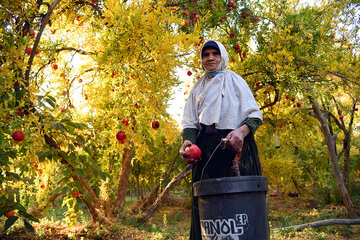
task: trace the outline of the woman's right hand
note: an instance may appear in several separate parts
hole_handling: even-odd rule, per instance
[[[180,149],[179,152],[183,160],[189,164],[193,164],[198,162],[198,160],[191,158],[187,157],[191,154],[190,153],[185,151],[185,148],[193,144],[190,140],[185,140],[183,143],[183,144]]]

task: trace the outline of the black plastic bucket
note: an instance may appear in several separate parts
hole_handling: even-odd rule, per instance
[[[238,176],[215,179],[209,179],[195,182],[193,186],[194,190],[194,196],[198,198],[198,202],[202,237],[203,240],[263,240],[269,239],[269,227],[266,206],[266,201],[267,185],[266,178],[262,176]]]

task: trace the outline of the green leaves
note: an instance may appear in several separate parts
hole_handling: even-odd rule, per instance
[[[56,107],[56,99],[53,97],[49,95],[45,97],[45,101],[49,104],[54,108]]]
[[[31,232],[34,232],[35,231],[33,227],[27,219],[24,219],[24,225],[26,229],[27,230]]]
[[[12,207],[22,212],[26,212],[26,210],[20,203],[16,202],[12,204],[11,203],[11,207]]]
[[[24,222],[25,220],[28,221],[29,220],[34,222],[38,222],[39,224],[40,220],[39,219],[30,214],[26,213],[22,213],[23,216],[25,217]]]
[[[4,227],[4,231],[6,231],[20,218],[16,216],[11,216],[13,217],[8,218],[5,223]]]
[[[87,125],[83,123],[77,123],[73,122],[69,119],[62,119],[61,122],[67,124],[69,126],[73,127],[75,129],[83,129],[87,128]]]
[[[6,92],[2,94],[0,98],[0,102],[3,102],[10,99],[10,95],[9,97],[8,92],[7,94]]]
[[[39,161],[39,162],[43,162],[47,159],[46,158],[50,160],[54,159],[55,155],[58,153],[58,149],[52,148],[51,147],[48,151],[44,151],[36,152],[37,157],[38,155]]]
[[[40,105],[41,106],[45,108],[46,108],[50,107],[47,105],[50,105],[54,110],[56,106],[56,99],[52,96],[47,93],[47,94],[43,96],[44,95],[39,95],[37,96],[38,100],[38,101]]]
[[[26,92],[26,89],[21,89],[23,90],[19,90],[15,92],[16,99],[21,99]]]
[[[12,172],[8,172],[5,174],[11,178],[13,178],[17,180],[20,180],[22,178],[17,174]]]
[[[20,217],[20,216],[24,218],[24,224],[25,228],[29,231],[34,232],[34,228],[32,226],[29,221],[40,222],[37,218],[30,214],[26,213],[26,209],[20,203],[16,202],[6,205],[5,205],[7,200],[5,196],[0,197],[0,204],[1,202],[2,206],[0,209],[0,214],[1,216],[5,214],[6,213],[10,214],[14,214],[15,215],[9,217],[6,221],[4,225],[4,231],[7,231]],[[18,210],[17,213],[12,210]]]
[[[78,143],[85,144],[86,142],[83,136],[79,135],[76,137],[76,140]]]

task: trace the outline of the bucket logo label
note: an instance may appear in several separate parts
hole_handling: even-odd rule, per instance
[[[243,213],[244,214],[236,214],[234,218],[225,219],[205,220],[201,220],[201,227],[202,235],[203,239],[210,240],[232,240],[239,239],[244,233],[244,228],[248,223],[248,218],[247,214]]]

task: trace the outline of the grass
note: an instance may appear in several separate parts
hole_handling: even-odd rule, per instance
[[[328,219],[336,218],[340,218],[342,219],[347,218],[345,210],[343,206],[330,205],[324,206],[315,205],[314,200],[303,198],[281,199],[275,198],[269,200],[268,205],[270,206],[268,211],[271,228],[279,228]],[[356,227],[341,225],[333,225],[331,226],[326,226],[315,228],[308,228],[301,231],[297,231],[289,229],[275,232],[272,232],[271,239],[327,239],[360,239],[360,231]]]
[[[344,207],[335,205],[320,206],[315,200],[299,197],[297,198],[288,198],[284,199],[276,198],[268,198],[268,215],[270,228],[278,228],[327,219],[336,218],[347,218]],[[290,230],[286,230],[271,232],[270,238],[275,240],[292,239],[327,240],[336,239],[360,239],[360,229],[355,226],[338,226],[327,226],[316,228],[308,228],[301,231]],[[152,223],[176,232],[178,239],[187,239],[189,233],[190,219],[190,207],[185,207],[179,208],[179,205],[171,206],[171,204],[165,204],[152,220]],[[167,227],[163,222],[161,217],[166,215],[167,221]],[[181,205],[186,206],[186,201]]]
[[[50,209],[42,220],[40,224],[34,224],[37,231],[37,235],[32,235],[22,230],[20,224],[11,228],[7,235],[0,235],[0,239],[124,239],[122,240],[171,239],[183,240],[188,239],[189,232],[191,212],[190,208],[191,204],[189,197],[183,194],[177,193],[168,198],[165,202],[160,205],[160,209],[150,220],[147,224],[143,225],[135,222],[134,219],[126,218],[121,222],[110,227],[100,226],[93,228],[86,224],[90,218],[86,210],[81,207],[79,208],[85,212],[83,216],[77,218],[78,223],[71,228],[67,227],[66,222],[64,219],[66,209],[56,208]],[[302,197],[281,199],[277,197],[268,197],[267,202],[270,228],[278,228],[333,218],[347,218],[346,211],[343,206],[333,204],[322,206],[316,201],[312,199]],[[297,231],[290,229],[273,232],[271,232],[271,240],[289,239],[310,240],[336,240],[349,239],[360,240],[360,226],[341,226],[327,226],[316,228],[308,228],[301,231]],[[126,207],[128,208],[135,203],[135,199],[126,198]],[[354,203],[359,207],[358,203],[355,199]]]

